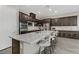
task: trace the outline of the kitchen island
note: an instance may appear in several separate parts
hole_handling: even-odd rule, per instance
[[[24,34],[16,35],[11,36],[12,40],[12,52],[13,54],[17,54],[21,53],[20,49],[22,48],[22,53],[25,54],[23,53],[28,54],[37,53],[39,50],[39,46],[37,44],[40,40],[44,40],[44,38],[51,35],[52,32],[53,34],[53,31],[47,31],[49,30],[45,31],[41,31],[29,33]],[[28,52],[28,50],[29,50],[29,51]]]

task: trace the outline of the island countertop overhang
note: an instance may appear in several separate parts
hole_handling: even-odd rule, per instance
[[[48,31],[41,31],[29,33],[17,35],[15,35],[9,36],[12,38],[21,42],[27,43],[30,44],[34,44],[43,39],[47,36],[48,36],[54,31],[50,31],[46,30]]]

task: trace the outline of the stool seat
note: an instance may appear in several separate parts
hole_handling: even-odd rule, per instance
[[[50,41],[51,40],[39,43],[39,46],[46,46],[44,47],[49,46],[50,46]]]
[[[39,53],[43,53],[41,52],[45,50],[45,47],[51,46],[50,45],[50,40],[48,39],[49,40],[45,39],[44,40],[40,40],[39,45],[38,43],[39,49]]]

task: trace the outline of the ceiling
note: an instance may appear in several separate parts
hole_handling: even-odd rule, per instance
[[[37,19],[41,19],[55,16],[55,15],[59,15],[67,13],[78,12],[79,10],[79,5],[9,5],[9,7],[11,7],[21,11],[27,14],[29,14],[31,12],[35,13],[36,15],[37,13]]]

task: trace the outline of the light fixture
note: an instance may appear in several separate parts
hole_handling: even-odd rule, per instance
[[[39,14],[41,13],[39,12],[38,12]]]
[[[49,6],[51,5],[46,5],[45,7],[50,11],[52,11],[51,7]]]
[[[52,11],[51,7],[50,9],[49,7],[49,11]]]
[[[54,13],[57,13],[59,11],[55,10]]]

